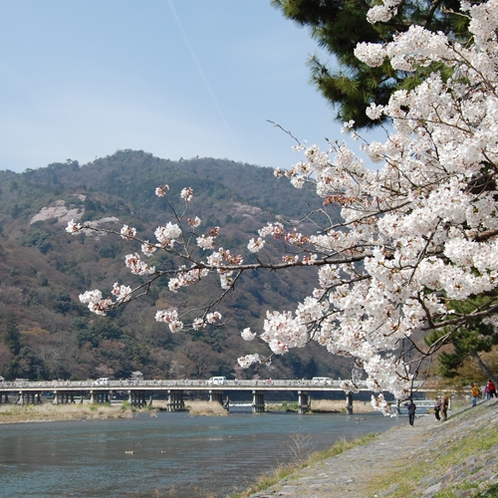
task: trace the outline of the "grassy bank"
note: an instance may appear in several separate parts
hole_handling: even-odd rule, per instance
[[[137,413],[144,412],[153,414],[160,410],[166,410],[167,401],[154,403],[153,407],[147,406],[139,409],[126,402],[117,405],[80,403],[64,404],[55,405],[50,403],[22,405],[4,404],[0,405],[0,424],[13,423],[41,422],[46,421],[92,420],[132,418]],[[218,403],[211,403],[207,401],[187,401],[186,408],[193,416],[225,416],[228,412]]]
[[[225,416],[229,413],[222,407],[221,403],[213,402],[197,400],[190,400],[185,403],[185,408],[189,411],[190,415],[197,416]]]
[[[346,413],[346,400],[318,400],[312,399],[311,402],[310,413]],[[268,411],[273,411],[298,412],[298,401],[293,402],[283,401],[282,402],[268,403],[264,407]],[[355,414],[368,413],[373,412],[374,410],[370,402],[364,401],[354,401],[353,408]]]
[[[466,406],[451,412],[447,422],[436,422],[431,415],[416,420],[415,429],[407,424],[390,430],[378,437],[371,435],[361,439],[348,442],[341,441],[330,450],[314,454],[304,462],[280,467],[272,474],[259,478],[253,486],[244,492],[236,494],[230,498],[247,498],[253,494],[267,491],[269,495],[285,495],[290,488],[292,496],[304,490],[309,483],[315,483],[314,477],[320,482],[316,496],[339,497],[354,490],[354,496],[400,498],[430,496],[434,498],[498,498],[498,462],[496,457],[498,446],[498,420],[496,416],[498,400],[485,402],[474,408]],[[325,461],[356,446],[368,444],[366,449],[353,450],[330,462]],[[332,488],[325,492],[324,475],[329,475]],[[364,470],[359,478],[356,472],[356,465]],[[336,475],[341,475],[344,482],[338,483]]]
[[[342,413],[346,413],[346,400],[317,400],[311,399],[311,409],[312,413],[331,413],[335,412]],[[354,414],[367,413],[375,412],[369,401],[361,401],[355,400],[353,404],[353,410]]]
[[[368,435],[355,439],[349,441],[345,440],[339,440],[329,449],[313,453],[301,462],[296,461],[287,465],[281,465],[270,474],[261,476],[256,479],[256,483],[246,490],[240,493],[234,494],[229,498],[247,498],[251,495],[264,490],[276,484],[285,478],[300,470],[313,465],[328,458],[338,455],[354,447],[363,445],[373,440],[377,436],[374,434],[368,434]]]
[[[4,404],[0,405],[0,424],[11,423],[20,423],[42,421],[87,420],[118,418],[131,418],[137,412],[142,411],[153,412],[166,409],[167,401],[155,401],[153,407],[138,409],[125,402],[118,405],[81,403],[63,404],[56,405],[49,403],[30,405],[22,405]],[[219,403],[197,400],[190,400],[185,402],[185,408],[194,416],[226,416],[227,412]],[[332,400],[311,400],[311,413],[345,413],[345,402]],[[281,403],[267,404],[266,409],[270,411],[298,411],[297,402],[283,402]],[[354,401],[354,414],[366,413],[373,411],[370,402]]]
[[[420,482],[428,476],[435,476],[442,475],[449,469],[454,469],[456,474],[459,468],[465,467],[481,457],[480,456],[498,446],[498,423],[494,416],[485,427],[477,427],[477,419],[483,416],[479,409],[463,410],[456,414],[452,423],[457,424],[461,423],[461,428],[458,437],[449,434],[443,445],[435,453],[429,454],[422,452],[416,460],[416,466],[412,460],[409,465],[403,455],[399,455],[399,460],[393,463],[393,469],[370,480],[369,494],[381,489],[391,489],[390,498],[405,498],[419,492]],[[471,476],[458,482],[452,482],[442,490],[436,492],[433,498],[456,498],[463,496],[478,498],[498,498],[498,485],[484,486],[480,485],[479,481]],[[469,427],[468,420],[474,418],[476,422],[476,428]],[[487,463],[496,467],[494,454]]]
[[[131,418],[136,410],[127,404],[118,405],[77,403],[72,404],[56,405],[48,403],[33,405],[14,405],[6,404],[0,405],[0,423],[19,423],[49,421],[82,420],[93,420],[119,418]]]

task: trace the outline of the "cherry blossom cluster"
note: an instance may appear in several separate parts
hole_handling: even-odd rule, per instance
[[[244,370],[252,365],[261,363],[262,359],[258,353],[254,353],[256,354],[249,354],[242,357],[238,358],[238,363]]]
[[[156,321],[161,322],[168,324],[170,331],[174,333],[178,332],[183,329],[184,325],[182,321],[179,318],[178,312],[175,308],[171,310],[167,310],[157,311],[155,317]]]
[[[215,247],[215,243],[216,239],[219,234],[219,227],[215,227],[210,229],[207,234],[200,235],[197,239],[197,244],[201,249],[206,250],[212,249]]]
[[[90,311],[98,315],[102,316],[106,315],[107,311],[112,305],[112,299],[109,297],[104,299],[101,291],[97,289],[91,291],[87,291],[79,296],[80,302],[87,304]]]
[[[218,311],[213,311],[215,312],[210,312],[205,314],[204,318],[195,318],[192,324],[192,328],[195,330],[200,330],[204,328],[209,324],[210,325],[219,326],[223,324],[222,315]]]
[[[379,22],[388,22],[391,18],[397,14],[397,8],[401,1],[402,0],[384,0],[379,4],[375,5],[368,10],[367,17],[368,21],[372,24]]]
[[[71,219],[65,230],[71,234],[96,232],[119,234],[124,240],[140,242],[142,255],[151,257],[159,250],[175,253],[181,260],[192,261],[191,252],[182,239],[187,229],[192,230],[190,234],[196,236],[197,246],[204,250],[213,249],[220,227],[212,227],[204,234],[197,234],[192,231],[200,226],[202,222],[198,216],[188,217],[184,228],[180,227],[181,219],[175,212],[177,222],[168,222],[163,226],[157,227],[154,233],[157,242],[153,243],[148,240],[138,239],[136,228],[124,224],[118,232],[112,229],[104,229],[95,222],[80,224]],[[176,293],[182,288],[194,285],[209,275],[210,271],[217,272],[222,289],[230,289],[233,282],[233,270],[225,268],[227,265],[235,267],[243,262],[242,257],[220,247],[208,256],[206,262],[192,263],[190,268],[183,264],[178,266],[168,283],[169,291]],[[97,289],[80,294],[80,301],[88,306],[93,313],[104,316],[111,310],[131,300],[144,294],[143,289],[149,286],[148,282],[133,288],[115,283],[112,290],[112,296],[104,298],[101,291]],[[154,280],[164,274],[154,266],[148,265],[139,253],[125,255],[125,265],[133,275],[145,277],[150,276]],[[183,330],[184,326],[177,309],[157,310],[156,321],[167,323],[171,332],[175,333]],[[222,325],[222,315],[216,311],[210,311],[192,321],[192,328],[199,330],[209,325]],[[194,193],[193,188],[183,188],[179,195],[187,204],[192,200]],[[155,192],[158,197],[166,197],[170,187],[166,184],[156,188]],[[179,246],[183,248],[183,253],[174,249]]]
[[[125,263],[126,267],[130,269],[131,273],[138,275],[150,275],[156,272],[155,267],[151,267],[147,265],[143,260],[142,262],[141,256],[137,253],[132,254],[125,255]]]
[[[241,337],[246,341],[250,341],[254,340],[257,334],[252,332],[250,328],[249,327],[244,329],[243,330],[241,333]]]
[[[286,245],[286,253],[281,257],[283,262],[297,264],[300,262],[304,265],[313,265],[317,259],[317,254],[309,252],[309,248],[311,237],[298,232],[296,228],[286,231],[284,225],[279,222],[274,223],[269,223],[264,227],[258,231],[259,236],[257,239],[251,238],[247,246],[248,250],[253,253],[260,253],[267,245],[266,237],[272,237],[274,241],[284,241]],[[296,252],[291,252],[291,248],[295,250]]]
[[[205,268],[194,268],[194,269],[182,271],[177,272],[175,277],[170,279],[168,285],[170,292],[178,292],[179,288],[186,287],[193,285],[201,280],[202,278],[207,276],[210,272]]]
[[[122,302],[127,302],[131,299],[132,291],[131,287],[122,285],[115,283],[112,289],[112,293],[115,297],[117,301]]]
[[[290,348],[303,347],[309,342],[309,330],[305,323],[301,323],[300,319],[293,316],[291,312],[286,312],[268,311],[264,326],[264,331],[260,336],[262,340],[268,344],[273,353],[278,354],[283,354],[288,352]]]

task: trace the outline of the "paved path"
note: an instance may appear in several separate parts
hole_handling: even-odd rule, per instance
[[[396,427],[380,435],[374,440],[363,446],[359,446],[300,471],[282,481],[268,490],[252,495],[252,498],[337,498],[341,497],[359,498],[388,497],[394,494],[396,486],[389,486],[389,476],[403,471],[436,458],[449,441],[458,445],[458,440],[473,431],[487,431],[491,425],[496,432],[498,407],[496,399],[484,403],[476,408],[469,408],[457,416],[451,415],[446,422],[439,422],[431,415],[426,415],[416,418],[414,428],[408,424]],[[492,484],[498,483],[498,443],[492,449],[448,469],[439,474],[422,476],[416,490],[405,496],[432,497],[447,486],[458,487],[458,483],[465,479],[478,480]],[[455,492],[455,496],[463,497],[476,496],[467,490]],[[375,490],[376,482],[383,482]]]

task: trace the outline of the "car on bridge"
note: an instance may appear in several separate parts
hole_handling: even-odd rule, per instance
[[[315,385],[322,385],[320,386],[330,385],[332,380],[330,377],[313,377],[312,380],[312,384]]]
[[[225,384],[227,380],[226,377],[222,376],[214,376],[209,379],[208,382],[209,385],[223,385]]]

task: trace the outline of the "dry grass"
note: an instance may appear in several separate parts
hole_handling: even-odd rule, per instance
[[[112,406],[104,404],[79,404],[81,403],[55,405],[51,403],[45,403],[34,405],[16,405],[6,404],[0,405],[0,423],[19,423],[45,421],[86,420],[110,419],[115,418],[129,418],[133,417],[133,411],[123,405],[116,406]]]
[[[346,413],[346,400],[317,400],[311,399],[311,411],[317,413],[325,413],[335,412]],[[353,411],[355,414],[362,413],[366,413],[373,412],[374,410],[370,402],[362,401],[356,401],[356,399],[353,403]]]
[[[167,403],[156,402],[153,407],[146,407],[139,409],[125,402],[119,405],[78,403],[56,405],[49,403],[24,405],[0,404],[0,424],[52,421],[89,420],[115,419],[122,418],[132,418],[134,414],[141,411],[150,412],[153,417],[159,409],[166,409]],[[198,401],[187,401],[186,406],[191,415],[218,416],[226,416],[227,412],[218,402]]]
[[[221,404],[217,402],[213,402],[197,400],[190,400],[185,403],[186,410],[187,408],[191,415],[200,416],[198,415],[207,416],[226,416],[228,412],[223,408]]]

